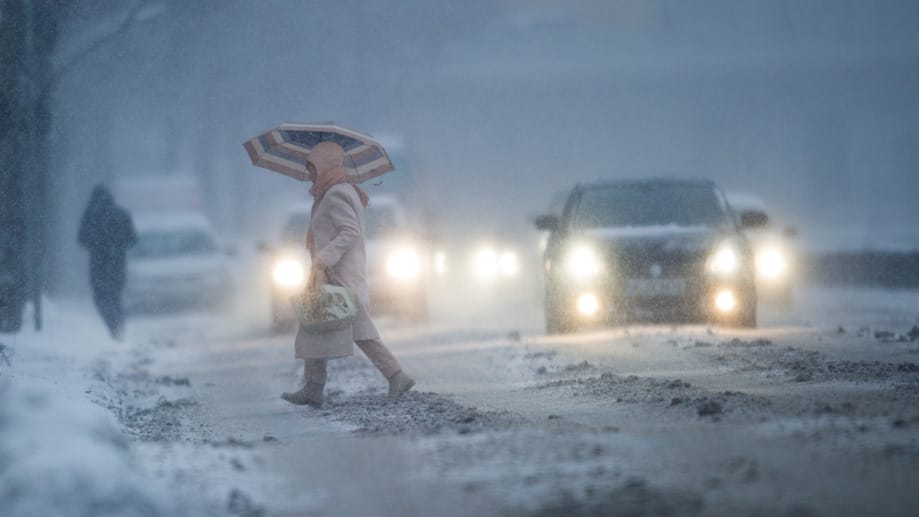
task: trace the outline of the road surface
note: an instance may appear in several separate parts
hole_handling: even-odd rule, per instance
[[[407,326],[381,319],[382,336],[417,382],[415,390],[399,401],[385,400],[385,382],[361,354],[331,363],[326,406],[319,410],[289,405],[278,396],[299,386],[302,366],[293,359],[291,336],[271,335],[245,318],[213,315],[147,317],[130,329],[138,360],[129,372],[99,372],[124,395],[115,411],[133,434],[144,468],[174,489],[176,499],[193,512],[235,515],[913,515],[919,504],[919,326],[919,292],[812,288],[800,291],[792,307],[762,307],[759,330],[737,330],[699,326],[644,326],[588,330],[565,336],[544,336],[539,307],[491,307],[464,318],[436,313],[431,324]]]

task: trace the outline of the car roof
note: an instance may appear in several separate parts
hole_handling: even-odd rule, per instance
[[[397,196],[390,194],[375,194],[370,197],[370,206],[401,206],[402,204]]]
[[[213,234],[214,230],[213,226],[203,214],[191,213],[166,213],[168,214],[156,215],[151,214],[135,217],[134,224],[137,230],[141,232],[148,231],[166,231],[189,230],[197,230]]]
[[[286,211],[288,217],[299,214],[310,213],[313,203],[310,199],[309,201],[298,201],[289,205]]]
[[[397,195],[387,194],[373,194],[370,198],[370,206],[379,207],[401,207],[402,204]],[[310,213],[313,204],[312,200],[296,201],[288,206],[286,212],[288,218],[295,215],[306,214]]]
[[[768,213],[767,204],[760,198],[751,194],[740,192],[727,192],[726,196],[730,205],[736,210],[742,211],[751,210],[759,211],[764,213]]]
[[[631,187],[640,186],[681,186],[716,187],[715,183],[711,179],[665,178],[647,178],[643,179],[602,179],[586,182],[579,183],[575,188],[577,190],[585,190],[597,188]]]

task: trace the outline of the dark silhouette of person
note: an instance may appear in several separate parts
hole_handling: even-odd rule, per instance
[[[124,312],[122,304],[122,294],[126,278],[126,251],[136,244],[137,238],[132,219],[127,211],[116,204],[112,195],[106,187],[98,184],[94,189],[88,204],[83,214],[79,231],[79,243],[89,251],[90,257],[89,273],[94,303],[114,339],[122,340],[124,331]]]

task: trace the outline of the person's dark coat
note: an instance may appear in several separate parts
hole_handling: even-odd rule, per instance
[[[126,251],[135,244],[137,239],[132,220],[128,213],[116,204],[110,192],[104,186],[96,186],[82,217],[79,233],[79,243],[90,252],[90,280],[92,285],[119,290],[124,286],[126,274]]]
[[[90,281],[92,288],[94,302],[114,338],[121,339],[124,325],[124,312],[121,300],[121,295],[126,279],[126,251],[136,243],[137,238],[131,218],[127,212],[116,205],[110,192],[104,186],[96,186],[87,207],[82,216],[78,240],[90,253]]]

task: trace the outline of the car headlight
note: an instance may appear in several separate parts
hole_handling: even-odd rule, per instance
[[[398,279],[405,280],[411,280],[417,278],[421,273],[421,261],[417,251],[407,248],[398,250],[390,255],[386,264],[386,269],[389,275]]]
[[[597,296],[592,293],[584,293],[579,296],[576,301],[576,306],[579,313],[586,317],[591,317],[597,314],[600,308],[600,302]]]
[[[285,259],[277,262],[274,267],[273,272],[273,278],[276,284],[287,287],[296,287],[304,284],[306,277],[306,270],[302,262],[291,259]]]
[[[514,252],[504,251],[498,259],[498,269],[501,275],[511,277],[509,276],[514,276],[519,272],[520,268],[519,261],[517,256]]]
[[[485,280],[490,280],[500,277],[512,277],[517,275],[520,270],[519,260],[517,254],[512,251],[503,251],[499,253],[496,249],[489,247],[483,247],[476,252],[473,259],[473,265],[476,276]]]
[[[434,263],[434,271],[436,275],[441,276],[445,275],[448,271],[447,260],[447,255],[443,252],[436,252],[433,259]]]
[[[709,270],[717,274],[728,275],[735,273],[739,267],[737,254],[732,247],[724,246],[715,251],[709,259]]]
[[[492,279],[496,277],[498,272],[498,252],[494,249],[489,247],[485,247],[478,250],[474,257],[474,269],[477,276],[482,279]]]
[[[586,246],[578,246],[569,251],[565,259],[565,268],[570,276],[582,280],[594,277],[602,271],[602,263],[595,252],[590,248]]]
[[[788,266],[788,261],[786,256],[779,248],[767,248],[757,253],[756,260],[756,268],[758,276],[771,280],[776,280],[782,278],[787,274]]]
[[[738,302],[734,292],[726,289],[718,292],[715,296],[714,301],[714,305],[717,310],[722,313],[728,313],[732,312],[737,308]]]

